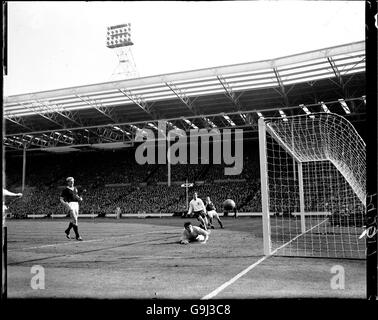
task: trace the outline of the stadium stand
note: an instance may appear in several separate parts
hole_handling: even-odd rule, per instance
[[[86,190],[83,196],[85,200],[81,206],[81,213],[103,216],[110,213],[114,213],[118,206],[122,214],[137,213],[163,213],[182,214],[186,212],[186,191],[180,185],[187,180],[194,183],[193,187],[189,189],[189,198],[195,189],[201,198],[211,197],[218,210],[222,213],[222,203],[227,198],[233,198],[237,204],[239,212],[256,212],[260,211],[258,161],[257,156],[245,155],[242,174],[235,176],[224,176],[224,165],[192,164],[186,165],[182,164],[172,165],[171,177],[172,185],[167,186],[167,165],[158,164],[152,165],[140,165],[135,160],[134,149],[118,151],[79,152],[58,154],[40,153],[28,156],[27,167],[25,196],[19,201],[13,203],[10,210],[13,217],[25,217],[29,214],[47,215],[64,213],[62,208],[59,204],[59,194],[67,176],[74,176],[80,193]],[[11,188],[16,190],[21,187],[22,157],[9,154],[6,160],[6,184]]]

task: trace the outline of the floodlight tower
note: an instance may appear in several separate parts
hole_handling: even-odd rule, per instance
[[[132,54],[131,47],[133,44],[130,33],[131,29],[131,23],[118,25],[107,27],[107,40],[106,44],[109,49],[114,49],[117,55],[119,63],[113,72],[112,77],[113,79],[117,78],[119,79],[132,78],[139,77],[136,67]]]

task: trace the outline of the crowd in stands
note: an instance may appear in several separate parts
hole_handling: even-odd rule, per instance
[[[237,182],[224,182],[226,183],[203,184],[194,186],[188,190],[188,199],[186,196],[186,189],[178,185],[168,185],[127,186],[117,187],[100,187],[87,189],[86,193],[82,193],[82,187],[78,188],[84,200],[80,205],[80,212],[86,214],[93,214],[101,216],[111,213],[115,213],[117,208],[120,208],[122,214],[135,213],[163,213],[182,214],[187,212],[187,201],[191,200],[193,192],[197,191],[200,198],[204,200],[209,195],[219,212],[223,212],[222,205],[225,199],[229,198],[234,200],[238,205],[238,210],[243,211],[244,206],[249,210],[254,209],[248,201],[255,199],[251,199],[251,194],[258,191],[253,189],[253,185],[249,186],[245,183]],[[15,215],[22,217],[33,214],[41,215],[64,214],[64,209],[60,204],[59,199],[61,188],[48,187],[50,188],[29,188],[25,189],[23,198],[12,202],[10,209]]]
[[[137,213],[166,213],[181,214],[187,212],[187,204],[195,190],[203,201],[209,195],[219,212],[223,211],[222,203],[229,198],[234,200],[239,212],[261,212],[260,175],[257,149],[246,152],[243,161],[243,170],[240,175],[228,176],[224,174],[225,165],[201,164],[177,164],[171,166],[171,186],[167,185],[168,166],[164,164],[147,164],[141,165],[136,162],[134,150],[130,149],[125,151],[114,151],[80,152],[65,154],[46,154],[28,155],[26,163],[26,188],[22,198],[11,203],[10,210],[15,217],[25,217],[29,214],[41,214],[46,216],[65,213],[63,206],[59,203],[59,196],[65,184],[65,178],[69,176],[75,177],[75,183],[84,200],[80,206],[80,212],[102,216],[115,213],[118,207],[122,214]],[[6,185],[9,190],[19,191],[22,179],[22,156],[7,155],[6,160]],[[273,210],[281,211],[286,207],[298,208],[298,199],[290,196],[291,192],[285,192],[285,188],[272,184],[271,189],[271,198],[280,200],[270,204]],[[315,205],[325,207],[327,199],[323,199],[322,204],[310,202],[306,202],[306,208],[310,209]],[[188,199],[186,193],[186,188],[181,187],[181,183],[187,180],[195,185],[188,190]]]
[[[79,152],[59,154],[28,154],[26,161],[26,171],[24,196],[17,201],[12,202],[10,209],[16,216],[24,217],[29,214],[47,215],[64,213],[64,208],[60,205],[59,197],[67,176],[74,176],[76,185],[84,200],[80,206],[80,212],[98,215],[104,215],[115,212],[119,207],[122,214],[135,213],[174,213],[181,214],[187,211],[187,204],[194,190],[204,199],[209,195],[219,211],[222,211],[222,202],[229,197],[237,203],[239,211],[258,209],[259,201],[255,198],[260,186],[256,177],[258,173],[258,164],[255,157],[249,159],[245,156],[242,174],[235,176],[224,176],[225,165],[200,164],[181,164],[171,165],[171,186],[167,186],[168,174],[168,164],[147,164],[141,165],[136,162],[134,150],[115,151]],[[9,189],[20,190],[22,178],[22,155],[8,155],[6,159],[6,184]],[[186,189],[180,185],[187,180],[195,185],[188,190],[188,199]]]

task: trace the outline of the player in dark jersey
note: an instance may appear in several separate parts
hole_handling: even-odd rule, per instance
[[[74,187],[74,178],[69,176],[66,180],[67,186],[62,192],[60,197],[60,201],[68,211],[70,215],[71,219],[68,227],[65,231],[66,237],[70,240],[70,233],[71,227],[74,231],[76,240],[82,241],[80,234],[79,236],[78,225],[79,204],[78,202],[84,200],[78,195],[78,191],[76,187]]]
[[[210,228],[214,229],[213,220],[214,216],[217,219],[220,226],[223,230],[223,224],[216,210],[216,209],[215,205],[211,202],[210,197],[206,197],[206,208],[207,214],[209,218],[209,224]]]

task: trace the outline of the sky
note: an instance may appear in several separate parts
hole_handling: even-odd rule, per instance
[[[304,52],[365,40],[365,1],[280,1],[176,1],[74,2],[66,1],[56,2],[50,1],[8,2],[8,75],[4,76],[4,95],[8,96],[105,82],[113,80],[112,74],[119,63],[115,51],[106,47],[106,34],[108,26],[126,23],[131,23],[131,39],[134,44],[131,49],[138,72],[141,77],[271,59]]]

